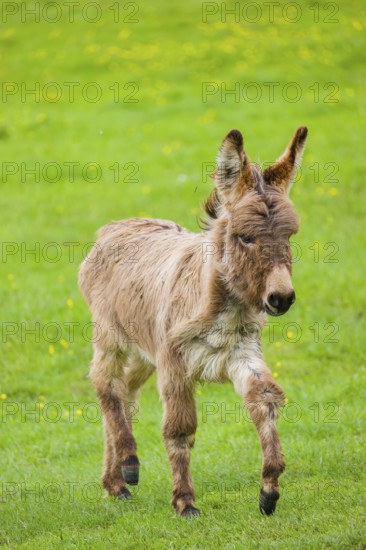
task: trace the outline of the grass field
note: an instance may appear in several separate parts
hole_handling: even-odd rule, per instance
[[[257,4],[225,17],[221,3],[138,1],[127,4],[102,1],[98,9],[78,2],[73,18],[62,1],[58,10],[41,2],[39,22],[18,3],[4,3],[0,36],[2,96],[0,127],[2,167],[1,199],[3,251],[1,264],[2,330],[0,385],[1,427],[0,450],[0,543],[10,548],[185,548],[189,549],[224,548],[365,548],[365,301],[363,257],[365,244],[364,124],[365,108],[365,9],[359,2],[285,4],[275,5],[271,23],[268,5]],[[310,128],[302,170],[292,195],[301,220],[301,231],[294,239],[296,304],[286,316],[270,321],[263,335],[265,356],[289,400],[278,425],[288,467],[281,479],[282,494],[274,517],[261,517],[258,507],[261,458],[256,432],[242,411],[240,400],[231,387],[210,385],[196,388],[199,427],[191,465],[201,517],[189,523],[177,517],[170,506],[171,476],[161,434],[161,408],[154,377],[145,385],[134,426],[142,467],[140,485],[131,503],[115,502],[104,495],[100,484],[103,438],[94,392],[87,377],[91,354],[89,312],[76,286],[78,266],[99,227],[112,220],[138,215],[172,219],[195,231],[201,205],[213,184],[208,175],[221,140],[232,127],[242,129],[248,154],[255,161],[273,161],[282,151],[298,126],[304,124]]]

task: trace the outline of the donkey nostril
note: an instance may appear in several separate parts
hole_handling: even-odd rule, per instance
[[[283,313],[287,311],[295,301],[296,298],[294,290],[289,293],[290,294],[284,295],[277,293],[271,293],[268,297],[268,303],[271,307],[276,309],[278,313]]]
[[[268,302],[272,307],[277,308],[279,307],[281,301],[281,297],[279,294],[273,293],[268,296]]]

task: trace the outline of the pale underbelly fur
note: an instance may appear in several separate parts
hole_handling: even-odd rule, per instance
[[[219,317],[215,323],[207,327],[203,333],[188,344],[184,355],[184,359],[187,377],[196,380],[221,383],[228,381],[232,381],[236,390],[240,393],[244,392],[249,377],[254,376],[260,379],[262,370],[267,368],[263,360],[260,345],[260,336],[265,320],[265,314],[249,317],[239,325],[235,315],[227,315]],[[147,362],[154,366],[155,360],[139,347],[139,355]]]

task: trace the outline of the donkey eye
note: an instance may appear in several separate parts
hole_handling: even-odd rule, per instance
[[[242,243],[246,245],[250,245],[254,244],[254,240],[251,237],[244,235],[239,237]]]

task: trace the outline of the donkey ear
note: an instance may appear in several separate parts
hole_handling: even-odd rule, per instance
[[[264,171],[263,176],[266,182],[270,186],[275,187],[289,193],[290,190],[299,166],[300,165],[308,131],[306,127],[299,127],[296,132],[292,140],[283,154],[273,165]]]
[[[239,130],[231,130],[222,142],[217,159],[217,168],[214,174],[215,181],[219,196],[223,199],[223,203],[227,206],[234,202],[244,193],[246,189],[253,186],[250,175],[250,163],[243,149],[243,137]]]

